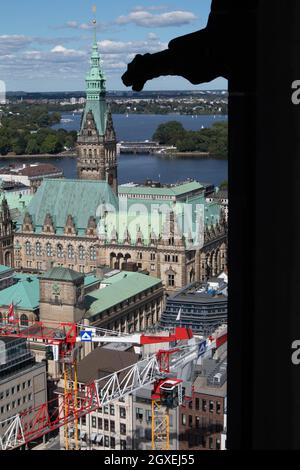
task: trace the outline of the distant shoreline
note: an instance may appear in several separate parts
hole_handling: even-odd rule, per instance
[[[76,158],[77,155],[76,152],[64,152],[66,153],[52,154],[41,154],[31,155],[27,154],[21,155],[0,155],[0,161],[3,160],[14,160],[21,159],[19,160],[26,159],[37,159],[35,160],[42,159],[49,159],[54,158],[52,159],[63,158]]]
[[[179,157],[193,157],[210,158],[213,156],[209,153],[211,152],[188,152],[190,151],[184,152],[176,152],[176,151],[169,154],[170,156]]]

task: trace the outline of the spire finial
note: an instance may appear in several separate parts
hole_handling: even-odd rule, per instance
[[[95,5],[93,5],[92,10],[94,14],[94,17],[92,22],[94,27],[94,43],[97,44],[97,18],[96,20],[97,6]]]

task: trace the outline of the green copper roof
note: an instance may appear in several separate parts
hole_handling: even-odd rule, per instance
[[[205,188],[198,182],[195,181],[171,187],[163,187],[159,188],[144,186],[131,187],[127,186],[119,186],[118,190],[120,195],[125,195],[129,196],[132,195],[161,196],[173,198],[183,196],[189,193],[198,190]]]
[[[18,274],[13,277],[19,282],[7,288],[0,291],[0,307],[7,307],[13,302],[16,310],[25,310],[34,311],[39,308],[40,297],[39,288],[39,281],[36,276],[28,275],[18,275]]]
[[[88,274],[87,276],[86,274],[84,281],[84,285],[85,287],[89,287],[100,282],[101,280],[100,278],[93,274]]]
[[[82,274],[68,268],[58,267],[54,267],[42,275],[41,276],[42,279],[47,279],[59,281],[70,281],[72,282],[84,278],[84,274]]]
[[[0,274],[2,274],[6,272],[8,272],[12,270],[12,268],[2,265],[0,265]]]
[[[53,221],[57,234],[63,234],[68,215],[72,216],[79,236],[84,236],[90,217],[95,217],[98,222],[97,211],[103,204],[110,204],[117,209],[118,201],[116,196],[107,183],[103,181],[75,180],[49,179],[45,179],[30,203],[27,209],[32,218],[36,233],[40,233],[44,224],[45,218],[48,213],[52,216]],[[17,225],[19,229],[23,221],[23,216],[19,218]]]
[[[194,182],[170,188],[129,188],[129,197],[122,197],[123,187],[119,187],[119,193],[120,197],[117,224],[115,216],[111,213],[107,215],[105,219],[101,220],[99,226],[100,233],[104,233],[104,226],[108,240],[112,240],[112,234],[117,236],[117,240],[118,244],[123,244],[124,236],[128,228],[131,244],[136,244],[138,232],[142,235],[144,245],[148,246],[151,242],[151,235],[154,234],[157,238],[164,233],[167,223],[168,210],[173,211],[176,217],[177,225],[185,239],[190,239],[190,234],[195,241],[199,228],[198,226],[202,212],[205,226],[210,227],[217,224],[220,220],[220,212],[221,206],[217,203],[207,203],[203,192],[196,190],[202,189],[202,185],[196,182]],[[131,197],[134,193],[136,197]]]
[[[20,214],[24,212],[29,204],[33,197],[33,194],[22,194],[21,197],[18,193],[14,192],[10,193],[11,192],[0,193],[0,204],[5,196],[6,199],[10,210],[10,213],[13,221],[16,221],[20,215]]]
[[[101,289],[98,289],[90,293],[86,297],[86,305],[88,309],[87,316],[92,317],[114,306],[119,304],[140,293],[152,287],[157,286],[161,283],[161,280],[157,278],[139,273],[126,272],[122,272],[114,282],[113,279],[114,276],[110,277],[111,285]],[[108,280],[104,279],[102,283],[106,284]]]

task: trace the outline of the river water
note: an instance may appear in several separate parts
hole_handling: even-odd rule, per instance
[[[223,160],[207,158],[188,157],[178,158],[154,155],[119,155],[119,169],[118,171],[119,183],[134,182],[143,182],[147,179],[159,180],[163,183],[174,183],[191,178],[195,179],[203,183],[211,183],[217,185],[228,178],[228,162]],[[174,120],[181,122],[187,130],[198,130],[203,127],[211,127],[215,122],[227,120],[227,116],[206,116],[206,115],[195,117],[183,115],[128,115],[114,115],[113,118],[118,141],[124,140],[128,141],[137,140],[151,140],[154,133],[159,124]],[[44,162],[50,162],[63,170],[66,178],[76,178],[76,159],[67,158],[55,159],[53,158],[48,160],[41,160]],[[69,113],[62,116],[62,122],[54,127],[54,129],[63,128],[67,130],[79,130],[81,115]],[[8,163],[1,160],[0,166],[4,166]],[[27,159],[27,162],[32,161]]]

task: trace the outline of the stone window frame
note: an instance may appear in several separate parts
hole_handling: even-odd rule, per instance
[[[64,257],[64,253],[63,246],[61,243],[58,243],[56,248],[57,258],[62,258]]]
[[[74,246],[71,244],[70,243],[67,247],[67,255],[68,259],[72,259],[72,261],[75,257],[75,253]]]
[[[53,254],[52,245],[49,241],[46,245],[46,253],[47,257],[52,257]]]

